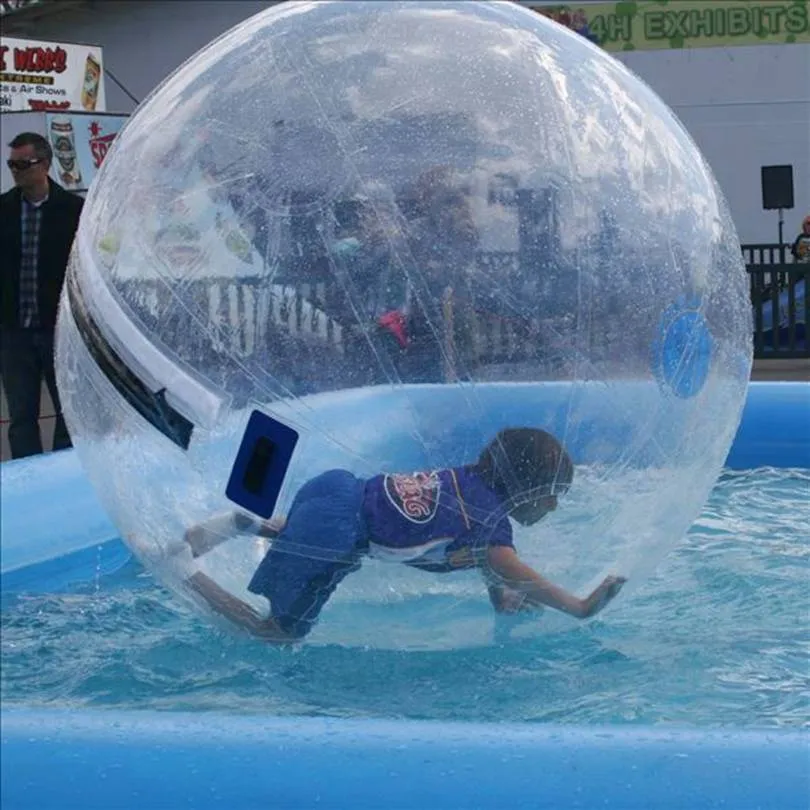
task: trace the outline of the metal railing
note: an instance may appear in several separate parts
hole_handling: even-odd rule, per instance
[[[200,362],[207,362],[213,354],[246,356],[281,339],[295,339],[296,334],[304,338],[300,345],[306,349],[307,338],[319,338],[342,353],[347,349],[346,341],[351,338],[340,325],[345,321],[336,288],[324,283],[298,284],[270,306],[256,283],[198,282],[200,310],[220,315],[207,328],[195,330],[200,346],[185,346],[192,356],[199,352]],[[754,357],[759,360],[810,358],[807,325],[810,320],[810,299],[807,294],[810,277],[810,263],[793,262],[789,246],[774,244],[745,244],[742,249],[749,277],[754,330],[753,337]],[[489,313],[475,318],[475,363],[479,365],[515,362],[525,354],[526,344],[547,343],[538,323],[511,319]],[[515,263],[515,255],[493,254],[484,260],[484,269],[492,273],[507,272]],[[630,336],[617,334],[598,333],[599,342],[617,345]],[[316,357],[301,369],[304,374],[321,365],[323,358]],[[156,285],[148,297],[170,293],[164,285]],[[253,326],[250,335],[245,331],[247,322]],[[132,295],[129,300],[137,302],[138,296]],[[43,420],[54,419],[51,412]],[[210,298],[216,292],[216,302]],[[593,351],[598,355],[599,345]]]
[[[810,262],[795,262],[788,244],[746,244],[742,246],[743,255],[749,275],[754,324],[754,355],[756,359],[795,359],[810,358],[810,347],[807,336],[807,325],[810,320],[810,302],[807,291],[810,274]]]
[[[742,245],[742,249],[743,255],[746,265],[752,266],[773,265],[781,265],[788,264],[791,258],[790,253],[790,246],[786,244],[768,243],[758,244],[753,243]]]
[[[303,272],[289,272],[290,282],[282,294],[269,294],[262,279],[202,280],[188,284],[185,290],[186,300],[196,300],[202,317],[209,316],[208,328],[196,331],[194,337],[202,357],[225,350],[245,356],[279,339],[279,332],[289,335],[319,335],[329,343],[342,344],[357,312],[347,311],[344,290],[330,281],[327,268],[317,281],[293,283],[292,278],[304,276]],[[806,329],[810,316],[807,292],[810,263],[793,263],[789,246],[774,244],[745,244],[742,250],[750,280],[750,294],[754,328],[753,343],[757,359],[810,358]],[[521,342],[522,332],[537,333],[536,318],[530,318],[515,331],[514,319],[488,308],[488,316],[477,320],[476,331],[483,330],[477,340],[483,354],[492,354],[494,360],[514,352],[503,347]],[[171,295],[164,285],[136,285],[125,294],[128,301],[150,302],[155,312],[138,312],[144,322],[158,328],[167,324],[164,313],[167,304],[158,300]],[[502,252],[478,255],[479,270],[486,276],[515,278],[519,254]],[[603,317],[598,332],[603,338],[612,321]],[[614,344],[621,342],[621,335],[610,335]],[[598,355],[599,345],[592,348]]]
[[[807,335],[807,325],[810,321],[810,299],[806,293],[810,282],[810,264],[775,264],[771,265],[747,265],[750,279],[754,324],[754,356],[758,359],[777,359],[810,358],[810,346]]]

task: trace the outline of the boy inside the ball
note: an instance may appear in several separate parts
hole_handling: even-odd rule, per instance
[[[331,470],[314,477],[298,490],[286,518],[253,524],[251,518],[235,512],[187,530],[185,539],[194,556],[200,556],[237,530],[250,530],[273,541],[250,581],[247,589],[270,600],[270,616],[264,617],[199,570],[186,581],[216,611],[256,636],[277,643],[295,642],[308,634],[339,583],[349,574],[358,570],[367,556],[442,574],[472,568],[480,569],[495,611],[507,613],[546,606],[580,618],[591,618],[619,593],[625,579],[608,575],[588,597],[580,598],[547,580],[520,559],[514,547],[511,520],[529,527],[557,508],[558,498],[570,488],[574,467],[567,452],[553,436],[541,429],[513,428],[500,431],[471,465],[411,474],[382,474],[363,480],[344,470]]]

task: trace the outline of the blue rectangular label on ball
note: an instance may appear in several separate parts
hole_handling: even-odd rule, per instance
[[[298,432],[257,410],[251,414],[235,459],[226,490],[226,497],[239,506],[263,518],[272,517],[298,438]]]

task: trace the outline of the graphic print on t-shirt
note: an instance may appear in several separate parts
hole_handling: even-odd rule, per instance
[[[426,524],[434,518],[438,507],[440,484],[438,474],[434,472],[419,472],[411,475],[393,474],[384,476],[384,490],[389,501],[399,513],[409,521],[416,524]]]

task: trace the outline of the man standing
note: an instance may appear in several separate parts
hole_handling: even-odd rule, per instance
[[[70,447],[70,441],[62,415],[55,381],[54,360],[54,332],[59,301],[69,255],[84,201],[48,178],[53,151],[46,139],[37,133],[21,133],[11,141],[8,163],[16,187],[0,196],[0,346],[0,367],[10,415],[9,442],[13,459],[43,452],[39,424],[41,382],[45,380],[56,410],[54,450]]]

